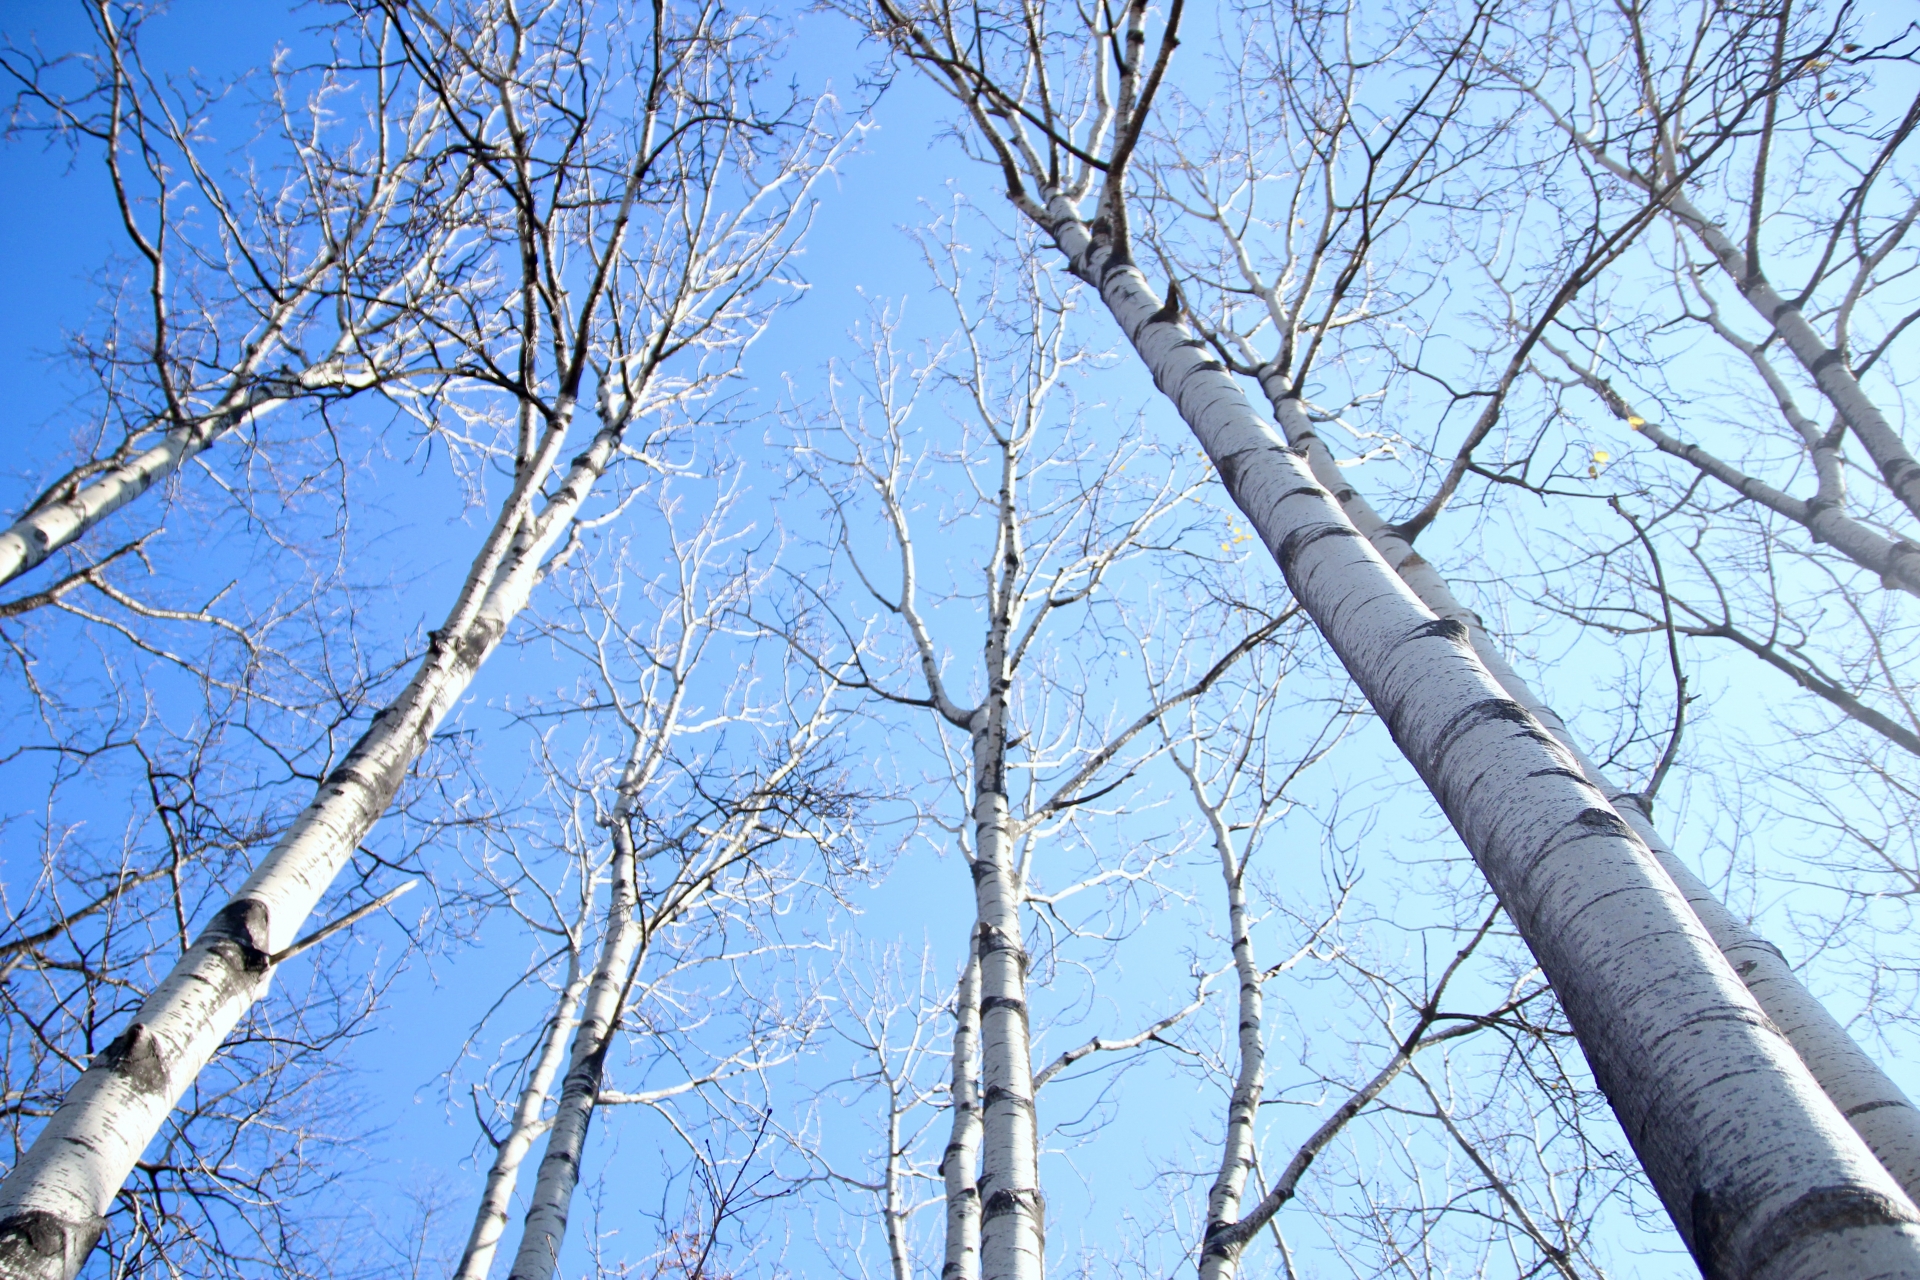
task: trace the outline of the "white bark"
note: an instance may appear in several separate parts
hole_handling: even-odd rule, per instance
[[[539,1134],[545,1130],[541,1114],[550,1096],[553,1080],[567,1051],[568,1035],[587,982],[576,951],[570,963],[570,972],[525,1085],[517,1101],[508,1132],[498,1145],[468,1240],[454,1280],[486,1280],[507,1222],[510,1203],[517,1183],[520,1166]]]
[[[901,1118],[903,1113],[897,1093],[890,1101],[886,1136],[888,1145],[885,1174],[883,1214],[892,1280],[912,1280],[912,1261],[906,1227],[912,1210],[909,1200],[903,1149]]]
[[[1604,378],[1582,368],[1569,356],[1544,342],[1563,361],[1580,381],[1602,399],[1610,411],[1664,453],[1681,460],[1752,501],[1804,527],[1816,542],[1831,546],[1859,566],[1882,577],[1884,585],[1920,596],[1920,549],[1902,539],[1890,538],[1846,514],[1843,508],[1844,489],[1838,478],[1839,466],[1830,458],[1820,456],[1834,452],[1813,446],[1814,460],[1821,480],[1815,497],[1803,501],[1745,472],[1699,446],[1681,440],[1637,413]],[[1756,359],[1755,363],[1765,368],[1765,359]]]
[[[1920,517],[1920,467],[1896,430],[1860,385],[1841,354],[1818,334],[1795,303],[1782,297],[1719,224],[1693,204],[1675,182],[1669,181],[1661,197],[1674,216],[1700,239],[1746,302],[1773,334],[1777,333],[1872,459],[1889,488],[1910,513]],[[1527,90],[1554,124],[1609,173],[1645,192],[1652,193],[1661,185],[1596,144],[1535,90]]]
[[[1892,492],[1910,513],[1920,517],[1920,467],[1898,433],[1860,385],[1842,356],[1815,331],[1797,305],[1781,297],[1764,275],[1748,268],[1747,258],[1718,225],[1677,192],[1671,197],[1669,207],[1702,241],[1758,316],[1781,338],[1873,460]]]
[[[1044,1270],[1044,1202],[1038,1184],[1036,1116],[1033,1099],[1020,886],[1013,852],[1003,774],[1004,716],[979,716],[993,722],[995,732],[976,731],[976,776],[980,778],[974,812],[976,860],[972,869],[975,882],[980,980],[980,1032],[984,1090],[982,1114],[983,1169],[979,1190],[981,1198],[981,1273],[985,1280],[1039,1280]]]
[[[540,580],[543,562],[612,457],[626,425],[624,418],[604,425],[541,512],[531,502],[564,446],[568,416],[562,411],[497,519],[448,618],[402,693],[380,712],[302,813],[141,1006],[131,1024],[90,1063],[0,1189],[0,1275],[62,1280],[75,1274],[104,1227],[104,1212],[166,1116],[239,1019],[267,991],[276,955],[294,941],[307,917],[389,803],[446,713],[457,702]]]
[[[940,1166],[944,1185],[946,1218],[943,1280],[980,1280],[980,1192],[977,1179],[982,1127],[979,1092],[979,961],[976,929],[970,939],[968,959],[955,995],[950,1094],[952,1114],[950,1138]]]
[[[1228,1105],[1226,1133],[1218,1172],[1209,1193],[1199,1269],[1200,1280],[1235,1280],[1242,1249],[1215,1246],[1220,1232],[1238,1220],[1244,1191],[1256,1157],[1255,1126],[1264,1089],[1263,976],[1254,955],[1242,873],[1229,828],[1216,805],[1206,797],[1197,769],[1189,768],[1175,756],[1175,762],[1186,776],[1196,801],[1207,819],[1220,863],[1228,904],[1229,935],[1238,989],[1238,1069]]]
[[[1037,214],[1080,277],[1094,286],[1164,393],[1173,401],[1318,627],[1435,795],[1549,977],[1600,1083],[1677,1228],[1706,1275],[1770,1280],[1838,1274],[1920,1276],[1920,1214],[1846,1123],[1763,1013],[1659,863],[1542,723],[1509,696],[1474,653],[1463,623],[1436,618],[1356,530],[1295,451],[1255,414],[1231,376],[1153,292],[1139,271],[1094,240],[1070,203],[1058,198]]]
[[[571,1199],[578,1181],[580,1161],[605,1074],[605,1060],[625,999],[643,929],[634,915],[637,899],[635,856],[624,805],[615,813],[611,828],[614,851],[606,929],[572,1045],[569,1066],[552,1121],[509,1280],[546,1280],[554,1274],[565,1235]]]
[[[79,488],[72,496],[37,507],[0,534],[0,584],[12,580],[79,538],[99,522],[132,501],[250,417],[286,402],[283,397],[264,392],[243,398],[241,406],[171,431],[157,444]]]
[[[1567,726],[1508,664],[1477,615],[1459,602],[1444,579],[1345,479],[1301,407],[1275,375],[1264,380],[1277,416],[1293,446],[1305,452],[1316,478],[1331,491],[1361,533],[1437,616],[1462,623],[1476,655],[1510,696],[1534,715],[1574,757],[1586,779],[1597,787],[1653,853],[1766,1014],[1787,1037],[1820,1086],[1911,1198],[1920,1198],[1920,1111],[1801,983],[1779,951],[1731,913],[1660,837],[1641,798],[1613,784],[1575,741]]]

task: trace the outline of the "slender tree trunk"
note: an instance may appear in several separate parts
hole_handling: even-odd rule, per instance
[[[329,885],[385,810],[444,716],[461,697],[537,584],[545,558],[610,460],[626,425],[623,420],[602,427],[542,512],[532,510],[533,499],[565,443],[567,406],[561,405],[537,461],[522,474],[489,534],[445,626],[431,635],[428,651],[400,696],[382,710],[301,814],[143,1004],[126,1030],[96,1055],[0,1189],[0,1274],[11,1280],[65,1280],[76,1273],[104,1227],[106,1209],[180,1096],[245,1012],[267,992],[276,955],[290,945]]]
[[[897,1091],[890,1105],[887,1133],[888,1151],[883,1209],[892,1280],[912,1280],[912,1262],[907,1233],[907,1225],[910,1214],[909,1194],[902,1166],[904,1155],[901,1140],[901,1110]]]
[[[975,732],[975,766],[978,788],[974,814],[977,859],[974,865],[980,981],[980,1031],[984,1089],[981,1195],[981,1269],[984,1280],[1039,1280],[1044,1270],[1044,1201],[1038,1185],[1036,1115],[1034,1107],[1025,978],[1027,964],[1021,917],[1021,888],[1014,863],[1007,797],[1004,790],[1004,718],[984,713],[978,719],[993,721],[992,732]]]
[[[1346,480],[1298,402],[1275,373],[1262,379],[1288,440],[1306,455],[1316,478],[1331,491],[1358,529],[1437,616],[1462,623],[1477,656],[1511,697],[1533,714],[1578,761],[1582,774],[1601,792],[1647,845],[1767,1015],[1787,1037],[1820,1086],[1909,1196],[1920,1200],[1920,1111],[1798,979],[1779,951],[1731,913],[1658,834],[1641,797],[1614,785],[1580,747],[1564,722],[1508,664],[1477,615],[1459,602],[1444,579]]]
[[[980,1280],[981,1201],[978,1179],[982,1124],[978,1086],[979,1069],[980,975],[978,929],[970,930],[968,956],[955,996],[950,1092],[952,1113],[950,1138],[940,1166],[945,1192],[946,1223],[943,1280]]]
[[[1264,1088],[1263,977],[1254,956],[1242,874],[1230,831],[1215,805],[1207,801],[1197,771],[1186,771],[1192,791],[1208,821],[1219,859],[1228,902],[1230,940],[1238,987],[1238,1071],[1229,1101],[1226,1132],[1219,1169],[1209,1194],[1199,1270],[1200,1280],[1236,1280],[1242,1247],[1214,1247],[1221,1231],[1238,1221],[1244,1191],[1256,1157],[1255,1126]]]
[[[571,1199],[578,1182],[581,1157],[604,1078],[605,1061],[620,1015],[642,930],[635,916],[637,897],[635,857],[624,809],[617,811],[611,826],[614,851],[606,929],[573,1042],[568,1070],[551,1126],[509,1280],[548,1280],[554,1274],[565,1237]]]
[[[1300,601],[1440,803],[1552,983],[1592,1068],[1683,1239],[1707,1277],[1765,1280],[1847,1274],[1920,1277],[1920,1214],[1865,1147],[1763,1013],[1657,860],[1543,724],[1508,695],[1475,655],[1463,623],[1436,618],[1358,532],[1294,450],[1255,414],[1238,385],[1131,264],[1095,241],[1069,202],[1058,198],[1039,215],[1078,276],[1090,283],[1215,464],[1229,493],[1257,530]]]
[[[323,387],[348,388],[366,380],[345,380],[331,357],[298,377],[246,378],[206,417],[172,428],[158,443],[83,483],[67,496],[37,506],[0,534],[0,586],[30,570],[165,479],[242,424],[285,405],[294,396]]]
[[[498,1144],[469,1239],[454,1280],[486,1280],[509,1216],[509,1209],[521,1164],[542,1129],[541,1114],[550,1095],[553,1080],[566,1053],[568,1038],[586,983],[576,951],[570,963],[570,971],[525,1086],[520,1095],[506,1137]]]
[[[1869,454],[1891,491],[1912,514],[1920,518],[1920,467],[1898,433],[1855,378],[1841,353],[1828,345],[1805,318],[1798,305],[1781,297],[1761,272],[1751,267],[1746,256],[1720,226],[1677,192],[1670,200],[1670,208],[1702,241],[1755,312],[1779,336]]]

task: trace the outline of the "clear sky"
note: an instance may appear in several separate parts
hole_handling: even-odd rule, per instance
[[[904,232],[967,197],[1001,223],[1012,221],[988,171],[935,132],[944,104],[916,78],[903,75],[880,100],[863,143],[822,191],[820,211],[800,260],[808,287],[752,353],[732,445],[756,469],[746,509],[759,527],[813,533],[818,504],[781,484],[781,408],[819,397],[823,365],[852,351],[849,335],[876,299],[908,299],[909,326],[939,324],[916,249]],[[366,1131],[361,1150],[319,1202],[329,1214],[387,1216],[397,1239],[419,1204],[436,1205],[435,1248],[463,1234],[481,1178],[462,1075],[447,1083],[465,1036],[529,947],[497,923],[470,944],[442,943],[397,968],[380,958],[367,967],[394,975],[375,1028],[350,1043],[340,1071]],[[9,269],[0,273],[0,376],[10,388],[0,502],[15,510],[67,445],[75,388],[60,356],[61,331],[84,326],[101,299],[103,264],[124,248],[95,155],[70,156],[26,135],[0,149],[0,235]],[[1138,1058],[1121,1091],[1109,1069],[1057,1088],[1044,1104],[1063,1129],[1047,1162],[1051,1246],[1063,1274],[1125,1232],[1150,1235],[1162,1210],[1155,1174],[1211,1138],[1218,1105],[1170,1053]],[[1343,805],[1359,815],[1344,829],[1382,894],[1368,909],[1415,919],[1437,910],[1445,873],[1420,871],[1429,859],[1458,868],[1457,846],[1377,727],[1368,723],[1307,788],[1324,815]],[[369,618],[400,638],[435,624],[460,577],[477,529],[443,472],[409,458],[369,481],[375,522],[354,536],[394,563],[361,565]],[[1205,942],[1196,924],[1214,910],[1204,860],[1187,867],[1176,902],[1150,915],[1115,954],[1095,994],[1065,975],[1041,1058],[1091,1034],[1125,1035],[1187,998],[1189,949]],[[930,948],[940,981],[949,980],[962,944],[972,893],[963,866],[921,842],[829,924],[836,938]],[[315,17],[312,9],[236,0],[179,0],[150,29],[152,62],[221,79],[260,64]],[[525,785],[528,747],[499,710],[510,700],[572,681],[542,649],[504,648],[487,667],[460,714],[501,792]],[[666,1136],[659,1125],[618,1113],[596,1128],[586,1176],[602,1229],[641,1236]],[[1276,984],[1270,1050],[1289,1103],[1324,1103],[1305,1073],[1288,1074],[1293,1048],[1350,1030],[1354,996],[1337,981]],[[1099,376],[1099,431],[1116,443],[1139,430],[1180,449],[1185,431],[1130,360]],[[831,82],[854,102],[868,61],[839,19],[812,13],[796,20],[795,75],[805,83]],[[83,41],[85,30],[66,5],[0,0],[0,32],[53,50]],[[1570,706],[1611,697],[1582,643],[1561,632],[1537,640],[1559,675],[1552,693]],[[823,1275],[854,1266],[831,1252],[832,1230],[793,1213],[790,1241],[770,1245],[796,1274]],[[1653,1276],[1687,1271],[1665,1230],[1615,1223],[1625,1273]],[[873,1116],[838,1103],[829,1093],[820,1118],[830,1149],[857,1151]],[[1305,822],[1281,879],[1316,880],[1332,851]],[[847,1065],[828,1044],[783,1079],[794,1095],[816,1087]],[[363,956],[400,954],[398,927],[383,921],[357,931]],[[1287,1134],[1312,1128],[1323,1109],[1305,1104],[1280,1125]],[[1720,712],[1722,726],[1761,725],[1757,711],[1735,704]],[[16,832],[7,846],[10,878],[24,874],[26,846]],[[1082,331],[1099,346],[1115,337],[1098,315]],[[1351,1168],[1394,1158],[1385,1147],[1358,1151]],[[1697,688],[1724,691],[1730,677],[1706,669]],[[1415,968],[1423,961],[1410,941],[1396,958]],[[1443,563],[1450,529],[1443,528],[1432,550]],[[217,588],[218,558],[208,557],[206,583]],[[883,1256],[870,1234],[863,1266]],[[938,1210],[921,1215],[919,1230],[934,1231]],[[932,769],[931,752],[900,768]],[[587,1259],[576,1230],[571,1264]],[[1138,831],[1171,825],[1156,813]]]

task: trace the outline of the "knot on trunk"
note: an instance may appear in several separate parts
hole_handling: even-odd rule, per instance
[[[12,1277],[72,1274],[91,1251],[106,1225],[104,1218],[91,1217],[75,1223],[46,1210],[27,1209],[0,1219],[0,1273]]]
[[[212,945],[210,949],[242,974],[255,976],[265,973],[272,963],[269,945],[270,911],[267,904],[255,898],[241,898],[228,903],[207,926],[202,938]]]
[[[118,1076],[137,1092],[165,1095],[168,1089],[169,1073],[156,1036],[143,1023],[135,1022],[129,1026],[100,1052],[92,1065]]]

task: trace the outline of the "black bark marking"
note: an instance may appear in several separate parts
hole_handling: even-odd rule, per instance
[[[1403,638],[1403,642],[1429,638],[1443,638],[1463,648],[1470,646],[1469,633],[1464,623],[1452,618],[1437,618],[1422,623],[1411,630]]]
[[[1841,357],[1836,349],[1828,348],[1821,353],[1810,365],[1810,372],[1817,378],[1826,368],[1840,363]]]
[[[1890,1099],[1861,1104],[1842,1112],[1846,1118],[1851,1119],[1856,1116],[1888,1107],[1911,1107],[1910,1103],[1900,1099]]]
[[[1630,827],[1613,810],[1590,807],[1576,815],[1573,822],[1595,833],[1615,836],[1631,841],[1637,839]]]
[[[1022,998],[1009,996],[991,996],[981,999],[980,1010],[983,1018],[989,1014],[1004,1009],[1016,1011],[1024,1021],[1027,1015],[1027,1006]]]
[[[1350,526],[1329,523],[1298,530],[1286,536],[1274,554],[1282,572],[1290,577],[1294,574],[1293,563],[1302,552],[1318,541],[1329,538],[1343,538],[1360,539],[1359,533]],[[1325,492],[1316,488],[1311,490],[1296,490],[1292,492]]]
[[[70,1258],[78,1264],[89,1255],[106,1225],[105,1218],[92,1217],[75,1224],[46,1210],[26,1209],[0,1220],[0,1275],[23,1276],[42,1274],[47,1270],[44,1260]]]
[[[119,1076],[138,1093],[166,1095],[169,1079],[168,1067],[161,1054],[157,1038],[144,1024],[135,1021],[101,1051],[93,1064]]]
[[[1729,1203],[1726,1196],[1701,1187],[1692,1197],[1693,1233],[1689,1244],[1707,1280],[1741,1280],[1762,1270],[1773,1258],[1811,1237],[1856,1229],[1920,1224],[1913,1211],[1882,1193],[1855,1184],[1813,1188],[1773,1215],[1756,1231],[1748,1248],[1736,1254],[1733,1242],[1726,1237],[1729,1229],[1744,1217],[1751,1204]]]
[[[243,973],[256,976],[267,971],[271,962],[269,949],[270,912],[266,903],[254,898],[241,898],[227,903],[207,926],[202,937],[213,944],[212,949]]]
[[[1242,457],[1248,451],[1228,454],[1216,460],[1216,466],[1220,473],[1223,484],[1231,495],[1237,490],[1243,470]]]
[[[1037,1189],[1002,1189],[994,1192],[986,1198],[983,1220],[991,1220],[1007,1214],[1025,1212],[1030,1214],[1038,1230],[1044,1214],[1044,1198]]]
[[[1432,755],[1436,761],[1463,735],[1483,723],[1503,722],[1517,724],[1531,729],[1533,724],[1531,715],[1522,705],[1512,699],[1495,697],[1476,701],[1456,714],[1439,733]]]
[[[1148,324],[1160,323],[1169,324],[1177,322],[1182,312],[1182,303],[1177,282],[1169,277],[1167,295],[1165,301],[1161,307],[1149,317]]]
[[[1526,776],[1530,778],[1547,777],[1565,777],[1582,784],[1587,784],[1585,777],[1578,772],[1564,767],[1550,767],[1529,772]]]

